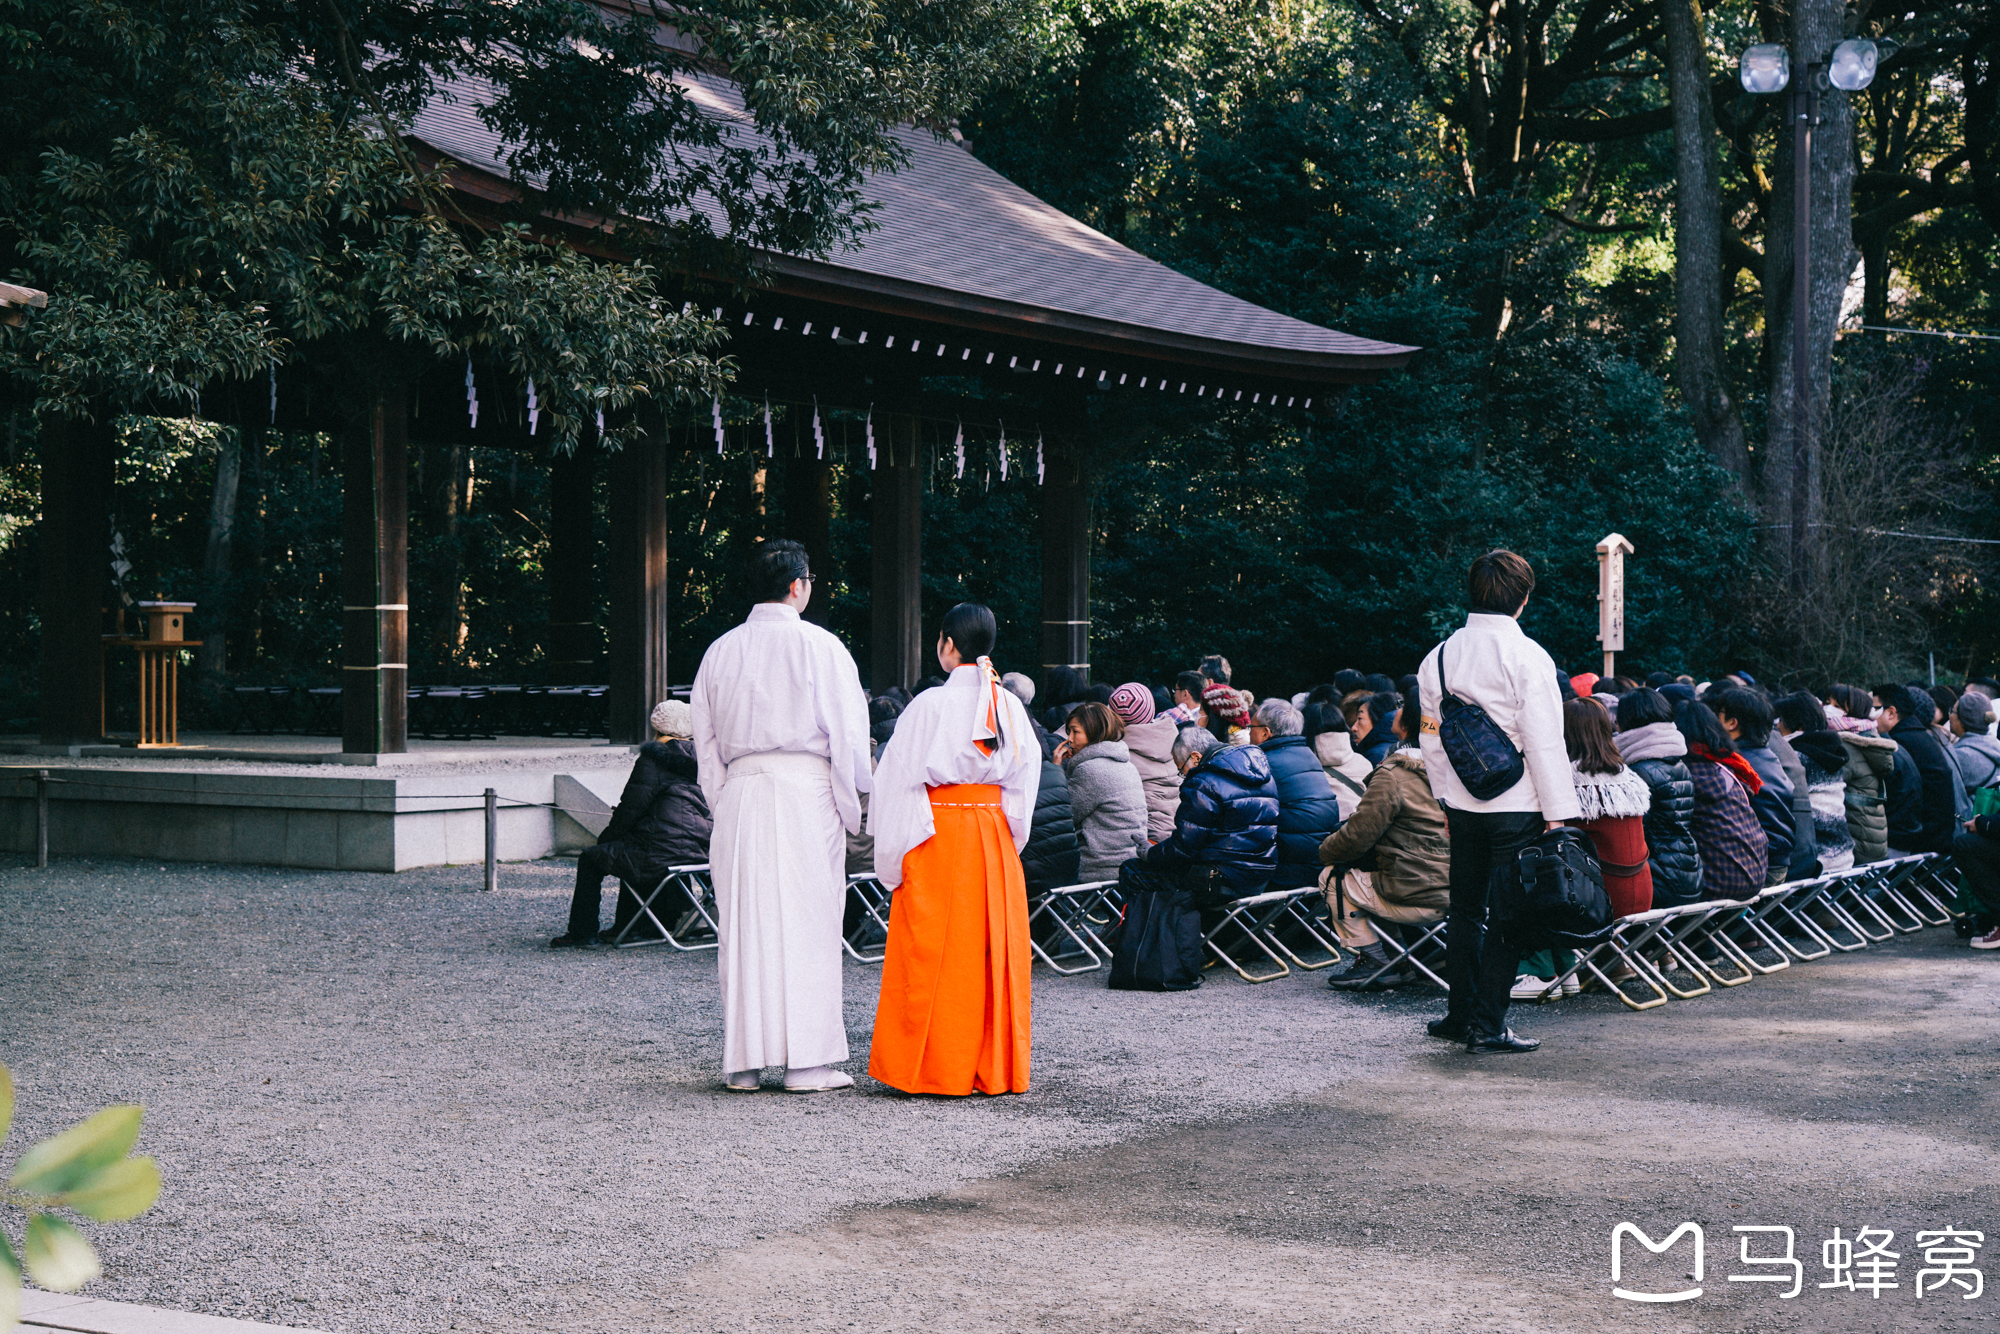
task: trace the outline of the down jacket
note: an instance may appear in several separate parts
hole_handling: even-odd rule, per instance
[[[1079,883],[1079,847],[1072,814],[1067,780],[1061,766],[1050,760],[1044,760],[1027,844],[1021,854],[1024,876],[1030,892],[1041,893],[1050,889]]]
[[[1792,878],[1792,855],[1800,830],[1794,807],[1792,784],[1778,756],[1769,746],[1752,747],[1738,744],[1737,751],[1756,773],[1762,784],[1761,790],[1751,796],[1751,804],[1766,835],[1768,860],[1765,885],[1774,885]],[[1810,830],[1809,812],[1805,827]]]
[[[1319,845],[1318,859],[1329,866],[1358,864],[1372,852],[1372,886],[1385,902],[1443,911],[1449,904],[1450,845],[1445,813],[1431,792],[1428,775],[1420,754],[1406,749],[1396,752],[1370,774],[1363,797],[1351,817]]]
[[[1887,854],[1887,786],[1895,768],[1895,757],[1900,748],[1895,741],[1869,733],[1841,731],[1840,736],[1848,760],[1841,774],[1847,786],[1848,827],[1853,840],[1856,865],[1884,860]]]
[[[1233,746],[1210,752],[1184,780],[1173,834],[1146,853],[1146,862],[1173,868],[1200,866],[1213,868],[1223,894],[1236,899],[1264,891],[1275,869],[1279,815],[1279,797],[1266,754],[1256,746]]]
[[[1106,740],[1087,745],[1062,762],[1068,782],[1072,817],[1080,847],[1079,879],[1085,882],[1117,879],[1123,863],[1147,851],[1147,813],[1142,781],[1124,742]]]
[[[1178,733],[1178,725],[1170,720],[1156,720],[1145,724],[1129,725],[1125,728],[1125,740],[1132,764],[1142,780],[1147,814],[1147,835],[1150,842],[1159,842],[1171,834],[1179,798],[1181,776],[1172,758],[1172,747]]]
[[[697,780],[697,762],[691,740],[644,742],[608,824],[598,838],[599,845],[615,845],[617,852],[613,872],[628,880],[656,878],[672,866],[707,863],[713,822],[709,808]]]
[[[1692,830],[1695,801],[1693,782],[1686,760],[1686,738],[1671,721],[1644,725],[1618,734],[1617,745],[1632,771],[1647,783],[1651,803],[1644,822],[1652,880],[1653,907],[1677,906],[1702,900],[1702,862]]]
[[[1299,888],[1316,883],[1321,867],[1319,851],[1322,840],[1341,826],[1341,818],[1333,786],[1314,751],[1303,735],[1273,735],[1261,744],[1276,783],[1280,805],[1278,851],[1278,867],[1270,883],[1270,888]]]

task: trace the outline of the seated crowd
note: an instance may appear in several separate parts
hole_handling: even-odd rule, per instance
[[[1453,845],[1421,751],[1417,678],[1339,671],[1331,682],[1290,698],[1259,698],[1235,686],[1227,659],[1212,655],[1168,685],[1088,686],[1077,673],[1055,668],[1042,690],[1018,672],[1002,681],[1028,708],[1042,751],[1041,784],[1023,860],[1030,897],[1083,881],[1178,882],[1212,905],[1276,889],[1322,887],[1333,931],[1355,960],[1329,983],[1337,989],[1385,989],[1416,980],[1391,964],[1374,924],[1435,922],[1446,916]],[[1974,947],[2000,950],[2000,746],[1995,734],[2000,683],[1976,679],[1963,688],[1885,683],[1777,695],[1741,671],[1709,683],[1663,673],[1603,678],[1587,670],[1557,681],[1580,827],[1595,846],[1614,913],[1753,896],[1767,886],[1916,852],[1952,854],[1977,907]],[[651,885],[672,865],[704,861],[710,815],[694,782],[685,705],[662,703],[626,791],[598,845],[582,855],[570,927],[555,946],[592,944],[603,878]],[[1568,961],[1546,953],[1521,960],[1514,995],[1539,996]],[[874,744],[887,745],[909,696],[895,689],[869,701]],[[866,833],[849,836],[849,870],[867,874],[874,854]],[[637,902],[624,892],[609,936],[630,926]]]

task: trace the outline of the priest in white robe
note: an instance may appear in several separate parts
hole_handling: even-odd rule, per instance
[[[1041,750],[1021,702],[1001,685],[989,662],[996,626],[990,609],[967,602],[948,612],[938,644],[939,662],[950,674],[944,685],[923,691],[901,715],[879,761],[870,812],[878,878],[894,891],[869,1073],[904,1092],[960,1096],[1025,1092],[1028,1087],[1031,1029],[1026,887],[1019,854],[1028,837],[1040,778]]]
[[[762,542],[749,570],[756,603],[744,624],[716,639],[704,656],[692,690],[692,719],[700,782],[715,817],[710,856],[718,913],[720,978],[724,1009],[724,1071],[729,1089],[755,1091],[766,1068],[784,1068],[787,1091],[812,1092],[849,1087],[853,1077],[833,1067],[849,1057],[842,1008],[841,928],[846,891],[844,834],[862,829],[861,796],[871,785],[867,704],[851,655],[833,634],[800,618],[813,588],[805,551],[798,543]]]

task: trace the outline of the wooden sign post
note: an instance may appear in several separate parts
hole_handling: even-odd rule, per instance
[[[1614,655],[1624,649],[1625,616],[1624,611],[1624,558],[1636,550],[1622,534],[1614,532],[1595,545],[1599,567],[1599,589],[1598,593],[1600,626],[1598,637],[1603,653],[1603,677],[1614,676]]]

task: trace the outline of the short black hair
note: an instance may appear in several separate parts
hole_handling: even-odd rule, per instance
[[[1928,722],[1931,702],[1927,695],[1923,701],[1924,707],[1921,712],[1911,691],[1907,687],[1893,683],[1887,683],[1873,687],[1872,693],[1880,700],[1882,707],[1895,709],[1899,715],[1899,721],[1912,719],[1922,723]]]
[[[1307,703],[1322,703],[1338,706],[1343,693],[1335,683],[1324,683],[1313,688],[1308,695]]]
[[[1646,676],[1644,683],[1647,688],[1656,690],[1665,685],[1673,682],[1676,678],[1672,673],[1661,671],[1655,671]]]
[[[963,662],[969,663],[992,653],[997,635],[997,624],[993,611],[981,604],[962,601],[945,614],[940,632],[941,638],[951,640]]]
[[[780,601],[787,597],[794,580],[811,578],[807,551],[800,543],[787,539],[768,539],[759,543],[747,567],[746,579],[752,599],[760,603]]]
[[[1231,683],[1232,670],[1226,657],[1219,655],[1207,655],[1200,660],[1199,671],[1207,681],[1226,685]]]
[[[1477,558],[1468,571],[1468,603],[1471,611],[1512,616],[1521,610],[1535,586],[1535,576],[1529,562],[1515,552],[1497,548]]]
[[[1704,698],[1719,718],[1725,712],[1737,725],[1739,746],[1751,748],[1760,748],[1768,745],[1774,717],[1770,704],[1761,693],[1747,686],[1726,686],[1711,689]]]
[[[1673,721],[1674,716],[1671,704],[1656,688],[1644,687],[1628,692],[1619,698],[1616,714],[1619,731],[1626,731],[1652,724]]]
[[[1309,701],[1302,712],[1303,722],[1302,732],[1309,740],[1324,732],[1348,732],[1348,727],[1338,702],[1317,702]]]
[[[1810,691],[1799,690],[1785,695],[1775,702],[1776,713],[1786,729],[1803,734],[1830,730],[1823,705]]]
[[[1173,687],[1175,691],[1185,691],[1198,700],[1208,681],[1197,671],[1183,671],[1176,675]]]
[[[1368,673],[1364,679],[1365,687],[1372,692],[1377,694],[1396,693],[1396,684],[1393,679],[1382,673]]]
[[[1354,668],[1336,670],[1332,683],[1339,697],[1343,698],[1366,685],[1366,676]]]

